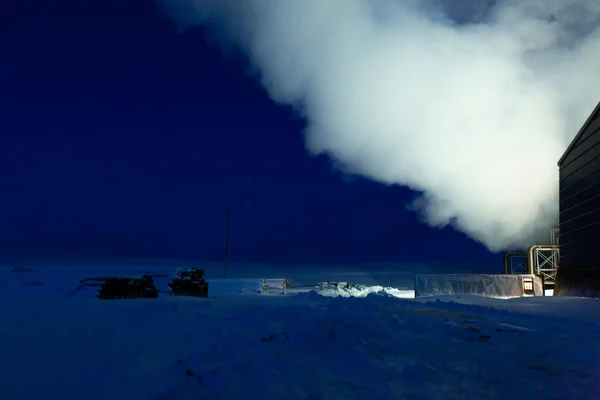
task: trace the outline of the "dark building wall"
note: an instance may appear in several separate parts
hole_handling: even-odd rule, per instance
[[[560,194],[560,263],[555,290],[555,294],[592,296],[600,298],[600,103],[590,116],[559,162]]]

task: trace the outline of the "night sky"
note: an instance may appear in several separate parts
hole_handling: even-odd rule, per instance
[[[453,261],[502,262],[478,244],[450,228],[439,230],[420,223],[417,216],[404,208],[414,195],[407,188],[389,187],[338,173],[326,157],[311,157],[303,148],[303,122],[290,110],[273,104],[249,74],[241,58],[225,59],[219,50],[209,45],[201,28],[179,35],[173,23],[158,14],[151,0],[15,2],[0,8],[0,256],[91,256],[180,258],[215,261],[224,258],[225,206],[232,207],[230,259],[237,262],[326,263]]]

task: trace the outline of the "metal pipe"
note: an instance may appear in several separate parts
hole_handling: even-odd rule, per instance
[[[526,253],[518,252],[509,252],[504,254],[504,272],[505,274],[509,274],[509,261],[511,257],[522,257],[526,259],[527,258],[527,254]]]

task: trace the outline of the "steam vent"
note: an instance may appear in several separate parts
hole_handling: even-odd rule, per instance
[[[560,202],[560,258],[555,287],[554,295],[600,297],[600,102],[571,143],[558,163],[559,168],[560,186],[559,198]]]

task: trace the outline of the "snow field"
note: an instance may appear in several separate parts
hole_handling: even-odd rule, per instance
[[[503,300],[471,296],[448,296],[430,299],[401,299],[404,292],[384,286],[355,292],[343,290],[264,296],[247,292],[202,299],[162,296],[157,299],[102,301],[91,296],[92,291],[72,291],[79,278],[75,272],[1,272],[0,276],[0,398],[11,400],[32,399],[260,399],[562,399],[591,399],[600,397],[600,300],[544,297]],[[110,276],[108,269],[93,272]]]

